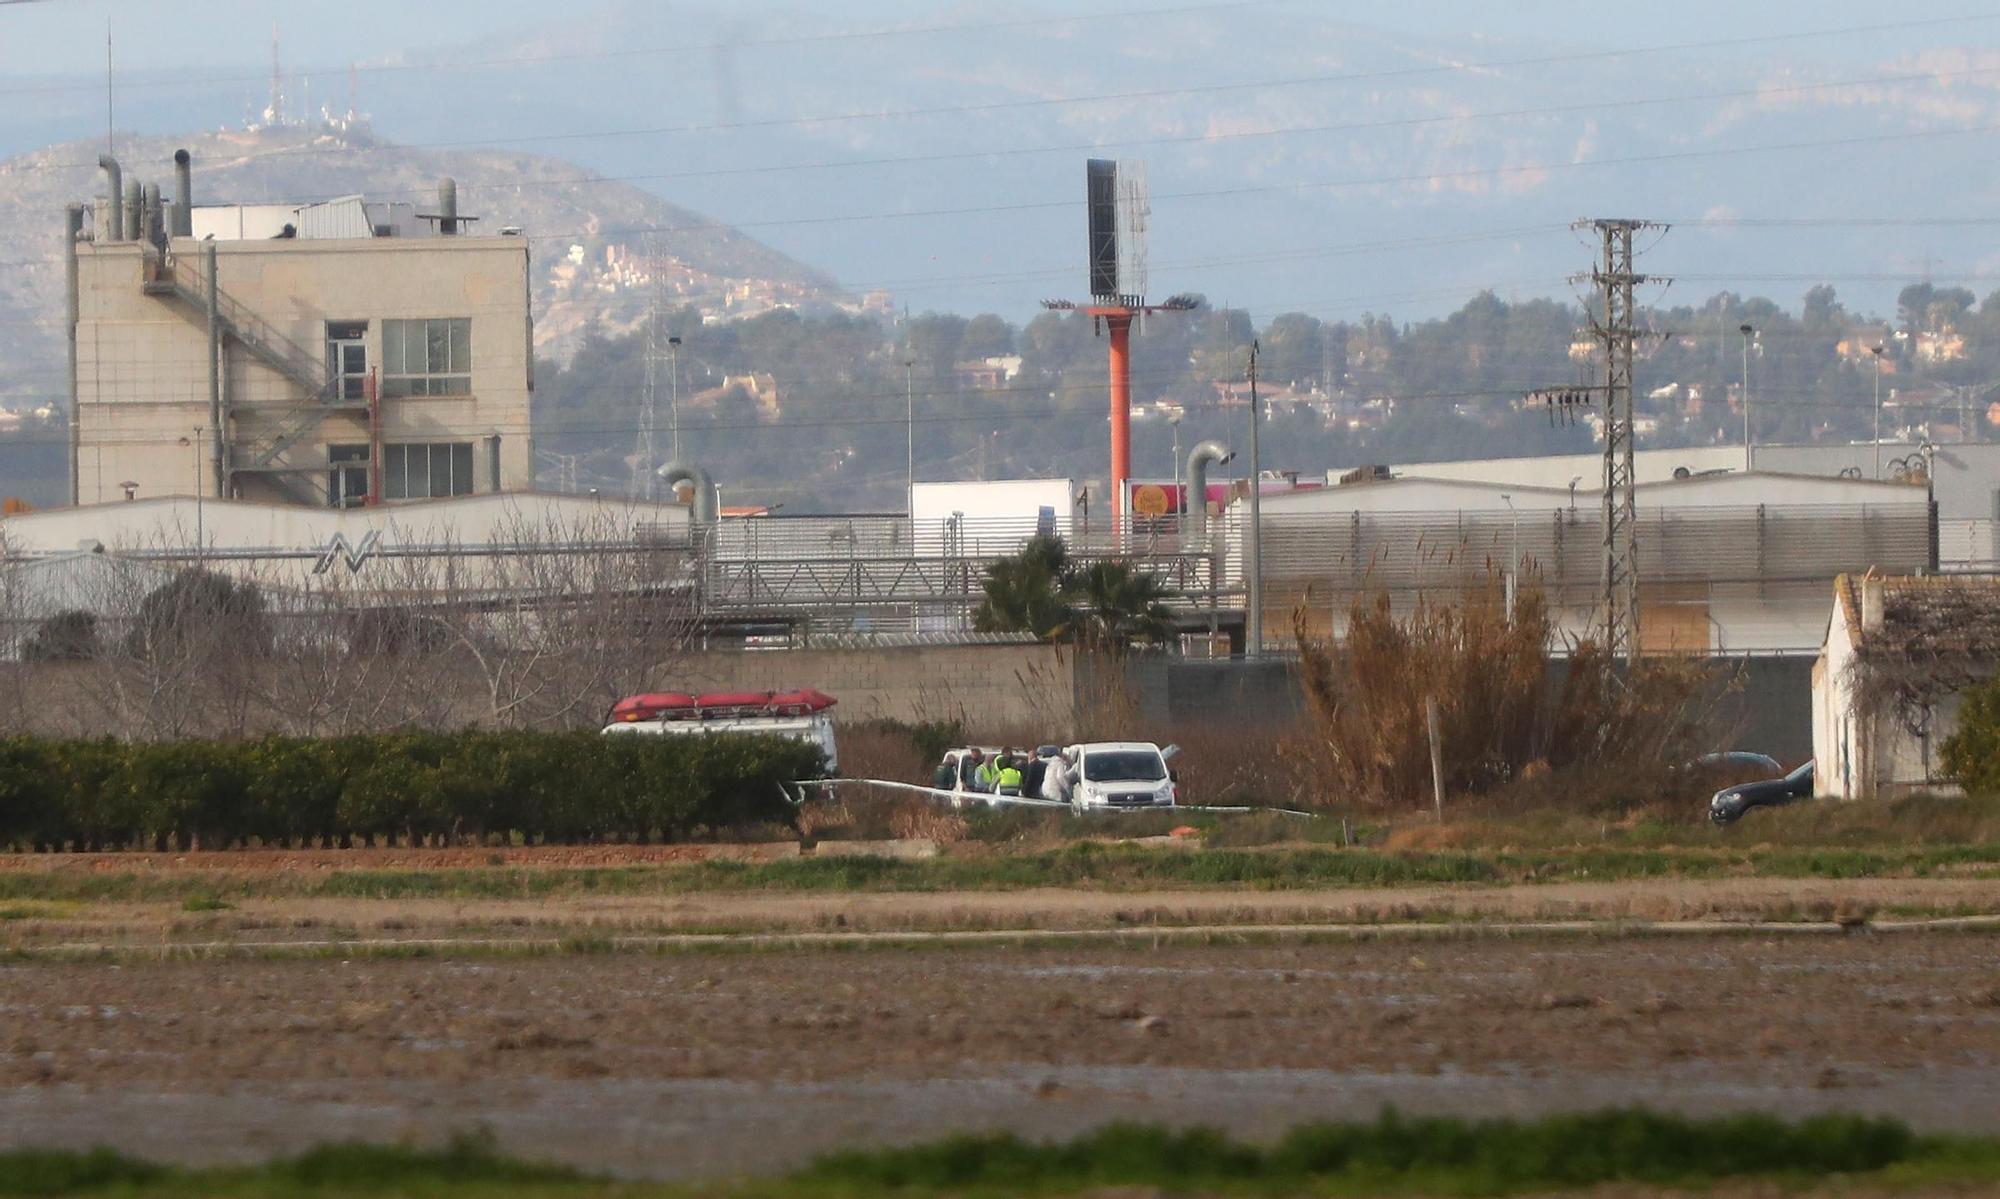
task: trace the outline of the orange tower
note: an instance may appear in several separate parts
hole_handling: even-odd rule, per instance
[[[1134,323],[1151,312],[1193,310],[1198,301],[1180,294],[1154,306],[1145,303],[1145,231],[1150,212],[1143,165],[1093,159],[1087,162],[1086,183],[1091,303],[1084,305],[1064,300],[1044,301],[1044,308],[1085,312],[1109,338],[1110,464],[1109,485],[1114,521],[1122,525],[1126,517],[1131,463],[1130,415],[1131,411],[1130,344]]]

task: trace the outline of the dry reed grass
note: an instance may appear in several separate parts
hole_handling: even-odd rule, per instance
[[[1525,806],[1573,803],[1587,779],[1594,798],[1610,783],[1622,794],[1658,796],[1665,771],[1700,746],[1714,688],[1705,664],[1688,658],[1644,659],[1614,675],[1597,645],[1576,644],[1559,679],[1550,668],[1555,629],[1545,598],[1534,590],[1520,592],[1510,616],[1497,583],[1489,585],[1450,599],[1424,598],[1405,616],[1392,611],[1386,593],[1356,598],[1344,638],[1337,646],[1312,635],[1304,606],[1295,616],[1309,716],[1301,744],[1330,788],[1375,811],[1426,802],[1433,790],[1426,702],[1437,701],[1444,788],[1455,795],[1517,788]]]

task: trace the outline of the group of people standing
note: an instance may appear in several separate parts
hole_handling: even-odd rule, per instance
[[[968,751],[961,769],[968,789],[1003,796],[1028,796],[1067,804],[1076,766],[1068,754],[1053,745],[1044,745],[1029,753],[1009,747],[997,751],[989,757],[977,747]],[[936,782],[940,788],[950,789],[954,782],[951,765],[947,763],[939,766]]]

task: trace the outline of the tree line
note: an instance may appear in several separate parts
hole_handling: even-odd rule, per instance
[[[1102,479],[1107,347],[1088,315],[1048,311],[1020,326],[992,314],[927,313],[896,320],[786,310],[705,327],[691,308],[659,317],[680,347],[653,364],[658,454],[664,458],[676,381],[682,456],[705,464],[733,501],[784,504],[787,511],[901,510],[908,449],[919,480],[1021,477]],[[1554,300],[1507,301],[1483,292],[1446,317],[1404,324],[1385,314],[1338,322],[1287,312],[1258,326],[1244,309],[1211,306],[1150,317],[1134,337],[1135,465],[1142,474],[1170,477],[1176,431],[1182,451],[1208,437],[1239,446],[1248,434],[1241,392],[1254,339],[1268,408],[1264,448],[1270,468],[1311,473],[1365,463],[1588,451],[1595,443],[1588,425],[1557,420],[1521,399],[1528,390],[1594,380],[1586,312]],[[1880,344],[1884,391],[1895,399],[1884,432],[1972,440],[1994,433],[1984,408],[2000,378],[2000,292],[1981,301],[1963,289],[1913,284],[1887,319],[1848,312],[1831,286],[1812,287],[1797,310],[1725,291],[1698,304],[1647,309],[1639,379],[1646,445],[1665,447],[1740,443],[1745,345],[1759,442],[1841,442],[1871,436],[1877,363],[1869,348]],[[568,481],[549,462],[568,456],[577,486],[619,493],[629,487],[648,364],[645,334],[589,335],[568,364],[544,363],[538,373],[537,430],[546,486]]]

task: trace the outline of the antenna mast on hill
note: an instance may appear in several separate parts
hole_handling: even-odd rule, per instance
[[[285,122],[284,97],[281,67],[279,29],[278,25],[274,20],[272,31],[270,98],[266,114],[266,123],[270,126],[282,126]]]
[[[115,156],[116,152],[115,139],[115,112],[113,88],[113,49],[111,20],[107,17],[106,38],[106,91],[107,113],[107,154]]]
[[[632,472],[631,493],[635,499],[653,499],[657,484],[657,410],[659,370],[663,355],[664,328],[663,280],[657,266],[659,256],[657,238],[648,234],[645,243],[644,269],[649,272],[647,308],[645,323],[643,378],[640,419]]]

